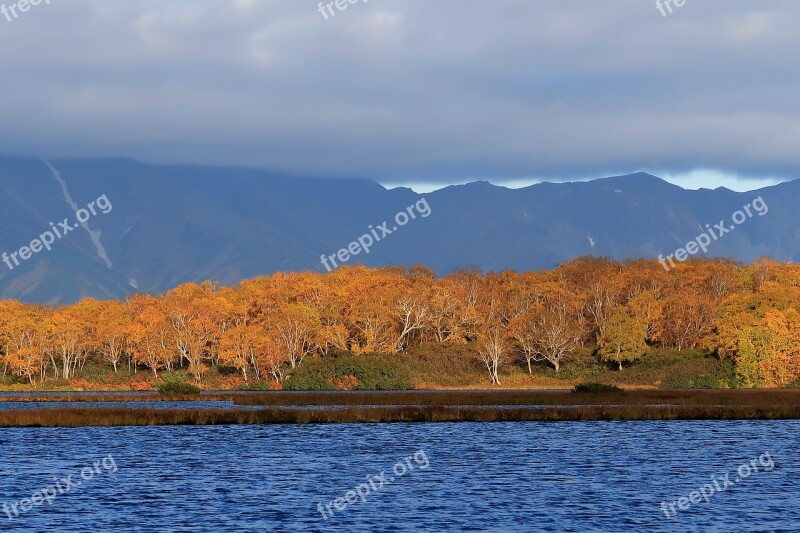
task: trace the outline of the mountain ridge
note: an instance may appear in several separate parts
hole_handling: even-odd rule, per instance
[[[319,257],[336,253],[384,222],[393,229],[395,214],[410,209],[424,198],[430,208],[430,216],[417,216],[375,243],[370,249],[345,263],[372,266],[423,264],[442,274],[470,266],[485,270],[549,268],[578,256],[595,255],[620,259],[666,255],[696,237],[705,224],[717,223],[760,195],[770,209],[765,216],[755,215],[709,248],[709,257],[732,257],[746,262],[766,254],[778,260],[797,260],[800,249],[800,213],[793,207],[800,202],[800,188],[791,181],[745,193],[717,189],[687,190],[644,172],[583,182],[542,183],[514,190],[481,180],[420,195],[406,187],[388,188],[365,178],[333,179],[291,176],[259,169],[145,164],[129,158],[50,160],[79,208],[105,194],[114,209],[88,218],[87,225],[99,238],[99,245],[82,226],[56,241],[51,250],[39,252],[13,269],[0,265],[0,297],[55,304],[72,302],[83,297],[122,298],[136,290],[159,293],[185,282],[212,279],[226,284],[279,271],[325,271]],[[59,184],[41,159],[0,156],[0,198],[3,206],[0,230],[0,252],[14,253],[48,229],[49,223],[76,216]],[[101,245],[113,265],[109,269],[97,254]]]

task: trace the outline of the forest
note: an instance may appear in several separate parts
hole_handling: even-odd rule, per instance
[[[546,271],[486,273],[466,269],[442,277],[422,266],[372,269],[359,266],[341,268],[331,273],[282,273],[245,281],[231,288],[210,282],[184,284],[162,295],[136,294],[124,301],[84,300],[69,306],[31,305],[9,300],[0,302],[0,358],[4,379],[36,385],[54,379],[73,380],[89,362],[106,367],[112,374],[140,371],[157,380],[160,374],[180,370],[201,386],[210,369],[228,368],[243,382],[270,382],[276,389],[303,365],[345,352],[354,357],[393,359],[419,350],[465,354],[458,365],[482,367],[485,383],[500,386],[504,368],[513,367],[525,373],[545,365],[557,375],[569,367],[577,351],[588,351],[600,362],[618,371],[647,360],[655,349],[704,351],[708,356],[731,362],[738,387],[785,387],[800,381],[800,266],[762,259],[748,265],[728,260],[689,260],[667,273],[656,260],[617,261],[591,257],[574,260]]]

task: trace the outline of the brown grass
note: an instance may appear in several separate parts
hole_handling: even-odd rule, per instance
[[[326,409],[312,410],[292,408],[253,410],[188,410],[74,409],[31,411],[12,411],[0,413],[0,427],[63,427],[110,426],[203,425],[263,424],[389,423],[406,422],[472,422],[662,420],[767,420],[800,418],[800,406],[750,407],[687,406],[659,407],[624,406],[563,407],[539,409],[484,407],[422,406],[387,407],[374,408],[354,407],[343,409]]]
[[[225,392],[205,392],[201,395],[134,395],[122,393],[110,395],[91,394],[33,394],[21,396],[0,396],[0,403],[27,402],[149,402],[172,401],[231,401],[239,405],[289,406],[310,405],[369,405],[373,406],[446,405],[453,406],[542,405],[649,405],[662,404],[692,406],[751,406],[800,405],[800,389],[713,389],[693,390],[643,389],[629,390],[619,393],[573,393],[567,390],[424,390],[402,391],[305,391],[301,392],[285,391],[235,393]]]
[[[0,396],[0,403],[37,402],[37,403],[58,402],[143,402],[174,401],[232,401],[234,395],[223,392],[203,394],[199,396],[195,395],[166,395],[154,394],[150,395],[128,394],[121,392],[117,394],[109,394],[105,395],[88,393],[84,394],[39,394],[35,393],[16,396]]]
[[[669,390],[650,389],[646,390],[632,390],[619,393],[574,393],[567,391],[497,390],[402,391],[317,392],[291,392],[281,391],[233,396],[234,403],[241,405],[267,405],[276,406],[299,405],[392,405],[396,406],[417,405],[472,405],[476,406],[519,405],[657,405],[709,406],[713,405],[734,406],[754,406],[767,407],[777,405],[800,405],[800,389],[720,389],[698,390]]]
[[[278,392],[241,395],[203,395],[199,400],[233,399],[240,404],[265,405],[263,409],[161,409],[87,408],[76,404],[75,408],[0,412],[0,427],[54,427],[188,425],[348,423],[552,421],[633,420],[689,420],[800,419],[800,390],[647,390],[618,393],[593,394],[535,391],[421,391],[367,392]],[[132,401],[132,396],[90,397],[70,397],[68,401]],[[181,397],[145,396],[133,401],[160,401],[172,399],[197,400],[199,397]],[[64,396],[44,396],[38,401],[64,401]],[[319,405],[319,409],[302,409],[299,405]]]

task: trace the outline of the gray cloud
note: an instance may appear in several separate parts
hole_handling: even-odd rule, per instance
[[[794,26],[800,15],[797,1],[691,0],[664,18],[652,2],[639,0],[373,0],[357,2],[326,22],[312,0],[51,0],[8,22],[0,17],[0,71],[4,88],[0,119],[0,152],[50,157],[126,155],[149,161],[251,165],[300,174],[370,177],[396,183],[406,180],[440,182],[468,178],[571,177],[646,169],[679,172],[701,167],[728,170],[751,176],[796,176],[800,167],[800,71],[795,64],[800,38]]]

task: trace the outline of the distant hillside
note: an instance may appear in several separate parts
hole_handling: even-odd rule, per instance
[[[395,214],[423,198],[407,188],[388,190],[366,179],[337,180],[289,177],[263,171],[230,168],[155,166],[124,159],[51,161],[52,169],[41,159],[0,158],[0,252],[15,253],[65,218],[75,221],[73,204],[81,209],[104,194],[113,208],[106,215],[99,212],[87,220],[88,228],[78,227],[43,250],[11,269],[0,262],[0,297],[51,303],[68,303],[84,297],[122,297],[133,291],[161,292],[187,281],[217,280],[229,284],[242,279],[278,271],[305,270],[325,271],[319,256],[333,254],[386,220],[391,231]],[[747,262],[764,254],[780,260],[797,260],[800,255],[800,183],[790,182],[746,194],[725,189],[688,191],[644,173],[586,182],[536,185],[516,191],[481,182],[447,188],[425,195],[431,216],[418,217],[349,261],[370,266],[424,264],[443,274],[470,265],[483,270],[548,268],[570,259],[591,254],[618,258],[651,257],[671,253],[699,234],[706,224],[716,224],[760,195],[770,209],[765,216],[755,215],[709,247],[709,256],[731,256]]]

